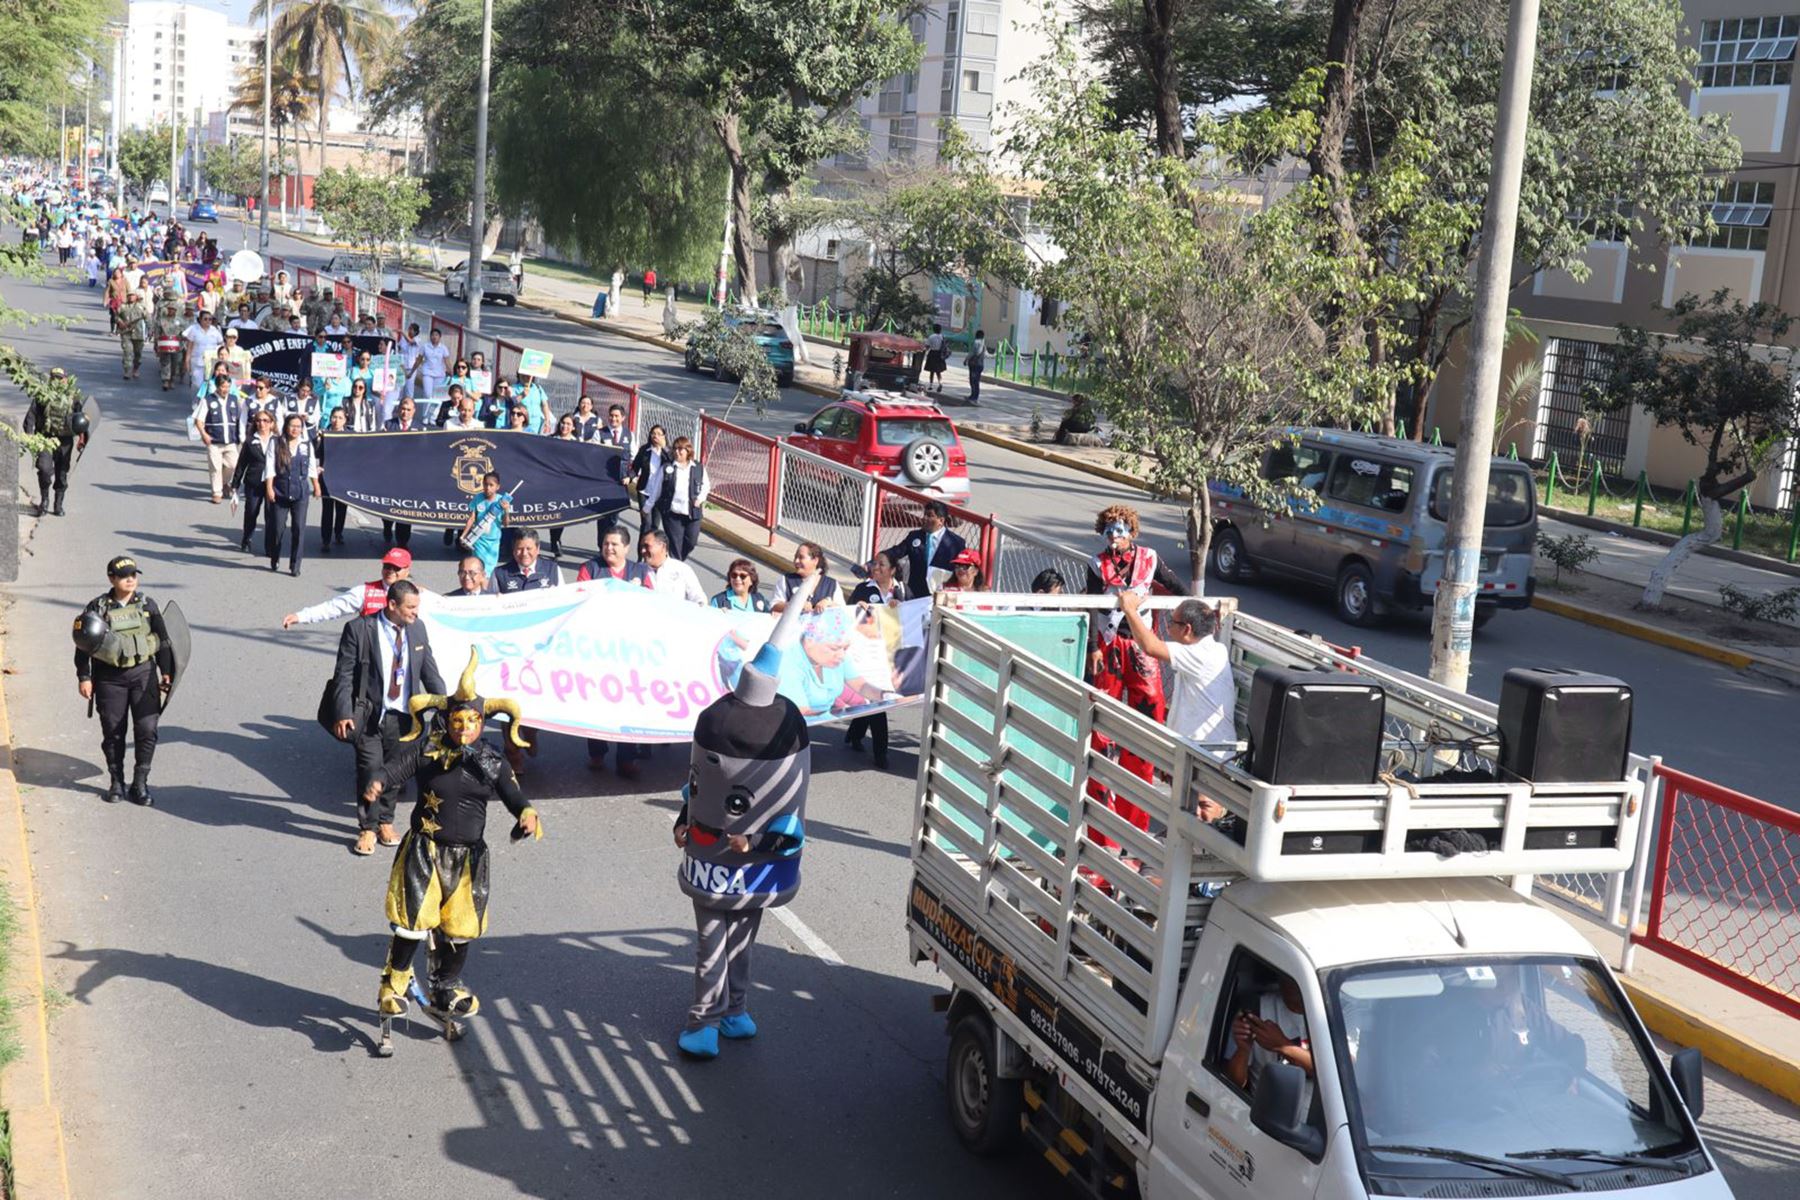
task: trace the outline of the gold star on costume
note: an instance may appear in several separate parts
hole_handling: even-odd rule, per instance
[[[422,801],[427,809],[434,813],[438,811],[441,804],[441,798],[432,791],[427,791],[423,794]]]
[[[420,828],[422,832],[429,835],[440,831],[441,827],[438,823],[428,818],[421,818]]]

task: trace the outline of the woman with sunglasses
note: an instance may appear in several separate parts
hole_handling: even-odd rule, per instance
[[[381,429],[381,420],[377,404],[370,393],[367,379],[358,377],[351,382],[349,395],[339,411],[346,411],[349,430],[356,432],[372,432]]]
[[[769,600],[760,592],[758,573],[749,559],[737,558],[729,564],[726,574],[727,587],[710,598],[710,607],[735,612],[767,613],[770,608]]]
[[[242,532],[239,548],[241,552],[251,553],[251,539],[265,506],[265,481],[268,462],[274,451],[276,421],[274,414],[266,407],[260,407],[253,415],[230,482],[230,490],[234,495],[241,492],[244,510]],[[275,514],[271,508],[268,516],[272,524]],[[257,381],[266,392],[266,381]]]

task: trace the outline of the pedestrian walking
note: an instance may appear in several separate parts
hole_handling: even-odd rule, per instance
[[[191,422],[206,450],[211,502],[217,504],[224,500],[224,488],[235,469],[240,447],[247,434],[249,405],[233,386],[225,369],[214,375],[212,390],[203,395],[192,411]]]
[[[240,496],[243,508],[243,523],[239,551],[247,553],[252,551],[251,539],[264,512],[268,464],[273,454],[277,435],[274,412],[259,407],[253,413],[250,432],[240,449],[228,488],[235,498]],[[269,525],[274,525],[275,511],[270,508],[268,514]]]
[[[642,283],[643,295],[643,303],[646,308],[652,293],[657,287],[657,272],[652,266],[644,274]]]
[[[665,467],[669,449],[666,432],[660,424],[651,426],[644,445],[639,448],[632,462],[632,481],[631,490],[637,497],[640,510],[641,531],[661,529],[661,515],[658,504],[664,483]]]
[[[928,390],[941,394],[942,390],[942,377],[946,368],[945,341],[941,324],[934,323],[931,334],[926,339],[926,357],[924,367],[927,377]]]
[[[35,515],[65,515],[65,497],[74,460],[79,451],[85,449],[90,431],[89,419],[84,410],[85,399],[62,367],[53,367],[48,374],[48,384],[43,394],[29,406],[23,424],[23,432],[53,438],[54,446],[37,452],[35,463],[39,492]]]
[[[876,555],[870,566],[869,578],[861,581],[851,593],[849,603],[855,606],[894,609],[906,598],[906,589],[898,580],[893,558],[885,551]],[[883,711],[853,718],[845,733],[845,744],[852,750],[860,753],[863,748],[863,737],[868,736],[872,743],[874,766],[880,770],[888,767],[889,726],[887,713]]]
[[[121,349],[122,379],[137,379],[141,368],[145,343],[153,314],[149,304],[140,290],[128,291],[126,303],[118,310],[117,328]]]
[[[278,569],[283,527],[288,531],[290,576],[298,577],[301,573],[304,535],[309,499],[319,494],[319,470],[303,422],[298,415],[290,415],[266,465],[265,482],[265,499],[270,508],[265,544],[271,570]]]
[[[157,306],[151,329],[154,350],[157,357],[162,391],[170,391],[179,377],[183,345],[182,336],[187,323],[180,299],[173,291],[165,290]]]
[[[164,618],[153,599],[139,590],[140,568],[131,556],[116,556],[106,565],[110,589],[89,602],[75,622],[75,667],[80,697],[93,702],[101,721],[102,748],[109,775],[109,787],[103,798],[111,804],[126,798],[145,807],[154,803],[148,782],[158,738],[158,720],[163,699],[174,683],[176,664]],[[128,723],[134,746],[134,769],[129,789],[125,783],[125,748]]]
[[[187,370],[195,393],[203,391],[206,385],[207,373],[213,357],[223,343],[223,335],[217,328],[210,312],[198,310],[193,321],[183,332],[182,337],[185,344]]]
[[[705,467],[695,460],[692,441],[681,435],[672,444],[657,502],[659,523],[668,537],[670,552],[674,558],[685,562],[697,546],[703,515],[703,508],[710,491]]]
[[[965,360],[969,375],[971,405],[979,404],[981,379],[987,364],[988,353],[985,343],[985,330],[977,330],[971,349]]]
[[[371,856],[377,843],[396,847],[400,840],[394,827],[397,787],[371,791],[370,785],[381,777],[408,725],[411,698],[420,695],[442,696],[446,689],[433,657],[427,629],[418,618],[419,591],[410,581],[400,580],[389,586],[382,611],[350,620],[341,635],[327,707],[335,737],[354,746],[359,832],[352,849],[357,856]]]

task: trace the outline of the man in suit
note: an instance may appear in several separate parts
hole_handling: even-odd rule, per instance
[[[909,599],[925,598],[935,591],[931,574],[933,569],[948,573],[954,560],[966,547],[964,538],[948,528],[948,508],[942,501],[930,500],[924,506],[922,525],[885,552],[901,571]]]
[[[390,585],[384,610],[349,621],[341,637],[333,678],[333,734],[355,745],[359,833],[353,851],[362,857],[372,854],[376,845],[397,846],[399,838],[394,826],[395,797],[387,790],[371,804],[362,800],[372,781],[378,777],[410,723],[408,703],[417,694],[445,695],[445,685],[433,658],[425,625],[418,620],[419,590],[411,581],[400,580]]]
[[[418,413],[414,400],[409,396],[403,396],[397,405],[393,416],[384,422],[383,429],[387,432],[411,432],[424,430],[424,423]],[[412,524],[383,519],[383,538],[386,546],[405,548],[409,546],[413,528]]]

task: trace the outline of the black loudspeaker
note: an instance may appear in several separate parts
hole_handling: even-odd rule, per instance
[[[1381,750],[1386,695],[1379,686],[1342,671],[1320,671],[1264,666],[1254,671],[1249,708],[1250,771],[1255,777],[1273,784],[1368,784],[1375,780]]]
[[[1557,668],[1515,668],[1505,672],[1499,706],[1500,764],[1503,777],[1540,782],[1584,782],[1617,781],[1625,778],[1631,728],[1632,693],[1630,687],[1616,678]]]

